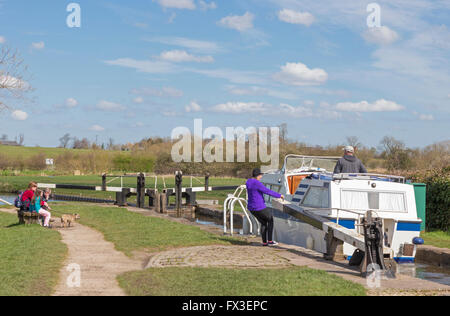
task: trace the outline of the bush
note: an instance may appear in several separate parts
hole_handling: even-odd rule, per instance
[[[448,166],[444,168],[426,172],[426,173],[413,176],[414,181],[427,184],[427,209],[426,213],[427,229],[429,231],[438,230],[449,231],[450,225],[450,167]]]

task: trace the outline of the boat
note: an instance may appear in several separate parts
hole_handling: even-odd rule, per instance
[[[340,157],[324,157],[293,155],[287,155],[282,169],[266,172],[261,181],[266,187],[285,196],[285,200],[296,207],[300,212],[304,210],[326,219],[360,235],[364,235],[362,224],[369,210],[382,221],[383,243],[383,257],[394,260],[398,263],[414,263],[417,245],[423,242],[420,238],[421,224],[422,220],[418,218],[416,204],[414,186],[403,177],[390,175],[374,174],[333,174],[334,168]],[[295,214],[288,214],[281,209],[273,206],[271,197],[266,196],[266,203],[273,211],[275,228],[274,233],[275,240],[288,244],[296,245],[322,253],[327,254],[326,231],[299,219]],[[357,248],[348,243],[343,243],[342,254],[348,261],[357,252]]]

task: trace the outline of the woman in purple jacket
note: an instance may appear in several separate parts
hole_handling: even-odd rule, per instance
[[[267,208],[264,199],[264,194],[269,195],[275,198],[279,198],[284,199],[284,196],[265,187],[260,181],[263,174],[260,169],[254,169],[252,173],[252,178],[248,180],[246,184],[248,195],[248,209],[252,215],[256,217],[261,224],[261,233],[263,242],[263,246],[272,246],[277,244],[273,239],[273,232],[274,224],[272,212]]]

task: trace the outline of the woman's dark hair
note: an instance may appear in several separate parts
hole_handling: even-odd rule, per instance
[[[263,174],[259,168],[257,168],[253,170],[252,173],[252,177],[255,178],[259,176],[259,175],[263,175]]]

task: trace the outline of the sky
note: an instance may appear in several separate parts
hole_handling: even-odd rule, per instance
[[[176,127],[194,128],[194,119],[203,119],[203,127],[216,126],[224,130],[228,127],[277,126],[286,122],[290,139],[314,145],[344,144],[347,136],[356,136],[366,146],[377,146],[382,137],[388,135],[404,141],[409,147],[419,147],[450,139],[450,0],[381,0],[377,1],[345,0],[132,0],[125,1],[81,0],[76,2],[81,10],[79,27],[69,27],[67,22],[69,1],[61,0],[0,0],[0,46],[17,49],[28,67],[26,81],[33,89],[26,99],[8,100],[11,109],[0,112],[0,134],[8,134],[12,139],[23,132],[26,146],[58,146],[60,137],[66,133],[106,144],[111,137],[117,143],[135,142],[147,137],[158,136],[169,137]]]

